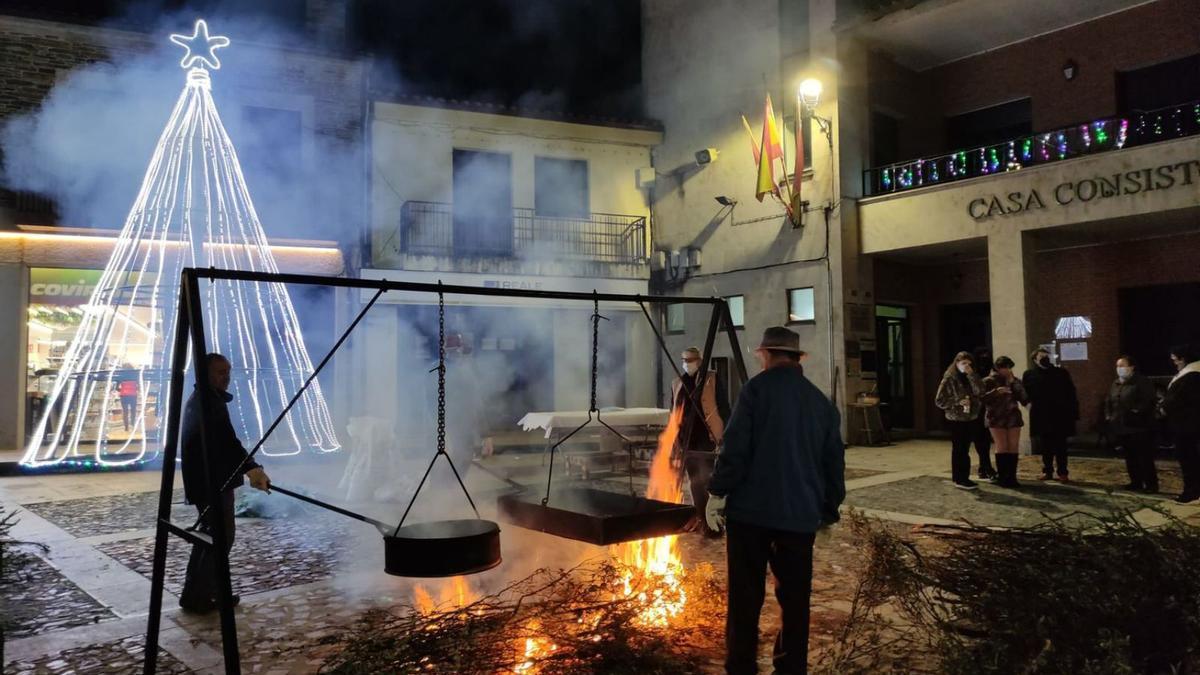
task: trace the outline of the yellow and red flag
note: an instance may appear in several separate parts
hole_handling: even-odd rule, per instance
[[[798,100],[796,120],[795,135],[796,150],[794,161],[794,171],[790,213],[795,223],[799,223],[800,211],[802,207],[801,190],[802,176],[805,164],[805,149],[803,131],[803,108]]]
[[[778,194],[778,189],[775,179],[774,166],[775,159],[782,159],[782,146],[781,137],[772,106],[769,93],[765,100],[762,139],[758,161],[758,173],[756,189],[756,198],[761,202],[767,193]]]

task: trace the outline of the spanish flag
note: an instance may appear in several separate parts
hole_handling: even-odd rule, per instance
[[[770,97],[768,93],[765,101],[762,139],[758,161],[758,173],[756,189],[756,198],[761,202],[767,193],[777,193],[778,189],[775,179],[774,168],[775,159],[782,159],[782,145],[780,132],[776,122]]]

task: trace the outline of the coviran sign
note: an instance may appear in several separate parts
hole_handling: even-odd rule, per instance
[[[1063,182],[1044,192],[1035,187],[1030,190],[988,195],[971,200],[967,209],[971,218],[977,221],[993,218],[1010,216],[1053,207],[1063,207],[1115,198],[1124,198],[1143,193],[1195,185],[1200,186],[1200,160],[1188,161],[1163,165]]]

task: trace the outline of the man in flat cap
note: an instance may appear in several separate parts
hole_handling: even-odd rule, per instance
[[[775,673],[793,675],[807,672],[807,660],[813,547],[816,531],[838,519],[838,509],[845,496],[844,447],[840,433],[840,416],[831,401],[803,375],[798,335],[784,327],[767,328],[755,353],[763,370],[744,386],[728,423],[710,486],[706,515],[710,528],[726,530],[729,581],[726,635],[726,672],[732,675],[756,673],[759,617],[764,599],[767,565],[775,575],[775,592],[782,610],[782,626],[774,645]]]

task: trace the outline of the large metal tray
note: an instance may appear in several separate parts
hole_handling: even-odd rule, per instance
[[[597,545],[605,545],[682,533],[695,514],[693,506],[671,503],[623,494],[588,488],[568,488],[552,492],[547,505],[543,507],[540,497],[526,493],[498,497],[498,509],[502,519],[520,527]]]

